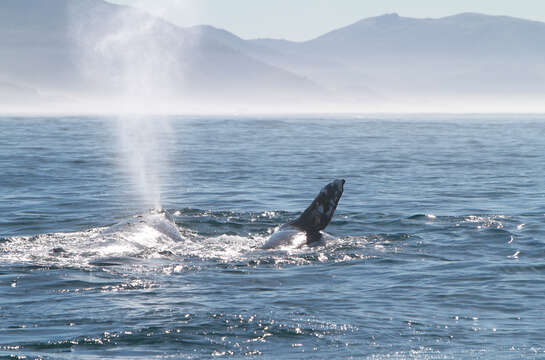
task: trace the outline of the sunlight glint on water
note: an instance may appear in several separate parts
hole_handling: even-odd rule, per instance
[[[107,118],[0,118],[0,283],[0,355],[67,359],[126,358],[205,358],[216,356],[279,358],[450,359],[483,358],[487,359],[542,358],[545,354],[542,320],[545,309],[543,297],[545,186],[544,119],[517,117],[508,121],[470,117],[435,120],[407,116],[401,119],[293,118],[284,117],[276,119],[168,118],[171,132],[162,131],[161,118],[150,118],[158,123],[155,139],[168,150],[169,168],[161,174],[161,203],[172,214],[142,208],[119,165],[126,158],[116,145],[115,120]],[[346,178],[345,192],[327,232],[334,236],[325,247],[265,250],[261,248],[276,227],[295,218],[309,204],[324,184],[338,177]],[[175,146],[167,145],[177,138],[184,138]]]

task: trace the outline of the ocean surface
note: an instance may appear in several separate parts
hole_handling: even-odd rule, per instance
[[[85,359],[188,359],[209,357],[287,359],[303,358],[420,359],[545,359],[545,116],[441,116],[395,115],[376,117],[142,117],[136,120],[107,117],[0,117],[0,358]],[[291,220],[306,208],[324,185],[336,178],[346,179],[345,191],[327,232],[336,238],[320,248],[259,249],[278,225]]]

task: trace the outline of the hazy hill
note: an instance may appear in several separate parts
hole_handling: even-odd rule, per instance
[[[321,90],[309,80],[262,62],[232,46],[224,39],[196,29],[183,29],[131,8],[115,5],[99,0],[1,0],[0,5],[0,81],[37,89],[43,93],[58,93],[67,92],[75,98],[103,98],[112,97],[173,99],[220,101],[233,101],[241,97],[250,102],[254,101],[265,102],[268,98],[277,101],[295,101],[308,94],[319,95]]]
[[[363,83],[387,96],[395,94],[440,94],[447,95],[460,93],[488,95],[512,93],[545,94],[545,23],[500,16],[465,13],[438,19],[417,19],[401,17],[396,14],[391,14],[364,19],[354,24],[330,32],[310,41],[299,43],[266,39],[251,41],[255,44],[268,47],[285,55],[279,60],[285,68],[305,75],[330,88],[338,88],[342,84],[351,90]],[[262,57],[263,61],[273,61],[274,57]]]
[[[245,40],[227,31],[209,26],[182,28],[132,8],[110,4],[101,0],[1,0],[0,5],[0,81],[5,103],[19,98],[70,99],[74,101],[121,99],[138,103],[177,102],[241,106],[290,104],[297,107],[303,104],[316,111],[326,102],[334,111],[347,104],[358,110],[366,110],[368,105],[377,103],[396,104],[404,102],[429,104],[439,99],[442,103],[466,100],[502,103],[531,99],[540,105],[545,94],[545,23],[507,17],[467,13],[436,19],[413,19],[391,14],[365,19],[305,42],[270,39]]]

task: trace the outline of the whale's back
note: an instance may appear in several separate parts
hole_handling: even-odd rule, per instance
[[[296,228],[291,227],[287,228],[281,229],[272,234],[263,247],[264,249],[283,248],[298,248],[304,245],[307,241],[307,236],[306,232]]]

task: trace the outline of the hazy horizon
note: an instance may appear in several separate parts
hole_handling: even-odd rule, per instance
[[[410,18],[391,13],[347,23],[310,41],[302,43],[266,39],[244,40],[224,29],[205,26],[187,28],[179,27],[147,13],[97,0],[77,2],[35,0],[30,8],[25,1],[5,0],[0,8],[0,113],[165,114],[278,114],[471,113],[545,113],[545,23],[473,13],[466,13],[444,18]],[[199,9],[192,8],[188,2],[176,2],[196,19],[200,18]]]

